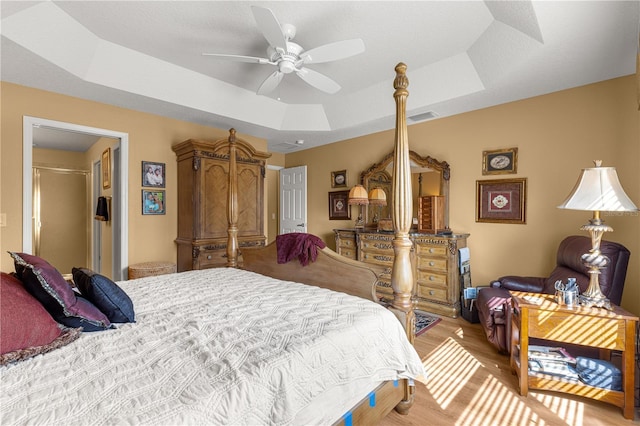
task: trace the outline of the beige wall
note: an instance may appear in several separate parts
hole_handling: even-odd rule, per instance
[[[267,243],[273,242],[278,234],[279,230],[279,169],[285,166],[285,155],[280,153],[273,153],[271,157],[268,160],[268,164],[273,167],[267,168],[266,183],[266,190],[267,188],[266,201],[265,220],[267,231]]]
[[[451,226],[454,231],[470,233],[469,245],[472,252],[472,278],[475,285],[482,285],[503,274],[542,275],[551,270],[557,244],[566,235],[584,233],[578,229],[589,219],[589,213],[561,210],[555,208],[572,189],[581,168],[590,167],[593,159],[602,159],[605,165],[616,166],[625,189],[636,205],[640,203],[640,114],[637,109],[635,78],[629,76],[600,83],[409,126],[410,148],[422,155],[430,155],[451,165]],[[227,131],[13,85],[2,82],[0,212],[7,215],[7,226],[0,229],[1,251],[22,249],[22,189],[19,183],[22,175],[22,116],[27,115],[129,133],[129,263],[175,258],[176,200],[176,165],[171,145],[189,138],[217,139],[226,136]],[[360,172],[393,149],[394,131],[386,131],[284,156],[276,154],[266,163],[281,166],[308,165],[308,214],[309,232],[319,235],[333,248],[334,244],[332,228],[352,226],[353,221],[329,221],[327,205],[331,171],[346,169],[350,186],[358,181]],[[475,223],[475,181],[484,178],[481,172],[482,150],[519,147],[518,174],[508,176],[528,178],[527,225]],[[603,217],[615,229],[604,238],[624,243],[632,252],[622,306],[640,315],[640,217],[636,214]],[[142,160],[167,163],[167,215],[142,217],[140,202],[140,168]],[[277,172],[270,169],[267,173],[266,226],[269,242],[275,237],[272,214],[277,212]],[[266,141],[246,136],[238,129],[239,135],[260,150],[266,150]],[[12,270],[10,256],[1,255],[2,271]]]
[[[582,168],[592,167],[592,160],[601,159],[604,166],[615,166],[625,190],[636,204],[640,206],[640,114],[637,109],[635,78],[629,76],[604,82],[409,126],[410,149],[449,163],[451,167],[450,224],[453,232],[470,233],[469,246],[471,250],[472,280],[475,285],[484,285],[494,278],[507,274],[542,276],[554,267],[556,246],[567,234],[587,234],[579,229],[591,217],[589,212],[562,210],[556,208],[572,190]],[[394,131],[387,131],[286,155],[286,167],[308,165],[308,192],[309,232],[320,235],[331,247],[335,246],[332,228],[353,226],[353,221],[332,221],[328,220],[327,203],[331,171],[347,169],[349,186],[358,182],[360,173],[393,149]],[[526,176],[528,180],[527,216],[525,225],[475,223],[475,180]],[[632,255],[621,305],[635,314],[640,314],[640,215],[633,213],[619,216],[604,216],[605,221],[614,228],[614,232],[605,234],[606,239],[620,242],[630,249]],[[503,176],[482,176],[482,151],[510,147],[518,147],[518,174]],[[358,216],[354,209],[352,217]]]
[[[190,138],[215,140],[228,137],[228,129],[219,129],[88,101],[2,82],[0,89],[1,98],[0,203],[0,213],[6,214],[7,226],[0,228],[0,264],[3,271],[13,271],[13,265],[7,251],[22,251],[22,122],[25,115],[127,133],[129,137],[129,210],[128,214],[129,228],[129,264],[147,261],[176,259],[176,248],[174,242],[177,230],[177,192],[176,157],[170,146]],[[166,184],[167,206],[165,215],[141,216],[141,161],[161,162],[166,164]],[[243,134],[239,127],[238,137],[246,140],[259,150],[267,151],[266,141]]]

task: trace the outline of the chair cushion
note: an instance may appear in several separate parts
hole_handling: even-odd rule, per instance
[[[500,353],[509,353],[509,343],[507,334],[508,322],[510,318],[511,300],[511,295],[509,291],[503,288],[493,288],[489,287],[480,289],[476,302],[480,322],[489,342],[497,348]]]
[[[555,282],[559,280],[566,282],[568,277],[576,278],[581,293],[585,291],[589,284],[589,269],[582,261],[582,255],[589,252],[593,246],[590,237],[577,235],[566,237],[560,244],[557,254],[557,266],[546,280],[542,293],[555,294]],[[615,304],[620,304],[630,252],[625,247],[618,243],[603,240],[600,244],[600,252],[609,259],[607,266],[600,269],[599,282],[601,291]]]

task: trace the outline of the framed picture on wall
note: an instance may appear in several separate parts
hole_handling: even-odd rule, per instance
[[[331,188],[347,187],[347,179],[346,170],[342,170],[338,171],[335,171],[331,172]]]
[[[476,181],[476,222],[526,224],[526,192],[527,178],[520,178],[518,179],[482,180]]]
[[[145,161],[142,161],[142,187],[150,187],[165,188],[165,163],[161,163]]]
[[[483,151],[483,167],[482,171],[483,175],[509,174],[513,174],[517,173],[518,148],[510,148],[508,149],[504,149],[488,151]]]
[[[110,159],[111,155],[110,156],[111,151],[110,147],[103,151],[101,159],[102,181],[102,185],[103,189],[107,189],[111,187],[111,163]]]
[[[165,195],[165,191],[163,190],[153,191],[155,190],[142,190],[142,215],[164,215],[165,213],[166,200]]]
[[[348,190],[342,191],[329,192],[329,220],[350,220],[350,211],[348,203],[348,199],[349,191]]]

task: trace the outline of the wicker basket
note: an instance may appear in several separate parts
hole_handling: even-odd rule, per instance
[[[146,262],[130,265],[128,269],[128,279],[132,279],[153,276],[161,275],[176,272],[176,264],[171,262]]]

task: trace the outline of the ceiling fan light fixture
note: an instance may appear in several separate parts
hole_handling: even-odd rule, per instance
[[[282,60],[278,65],[279,71],[285,74],[289,74],[295,71],[296,69],[295,65],[289,61]]]

